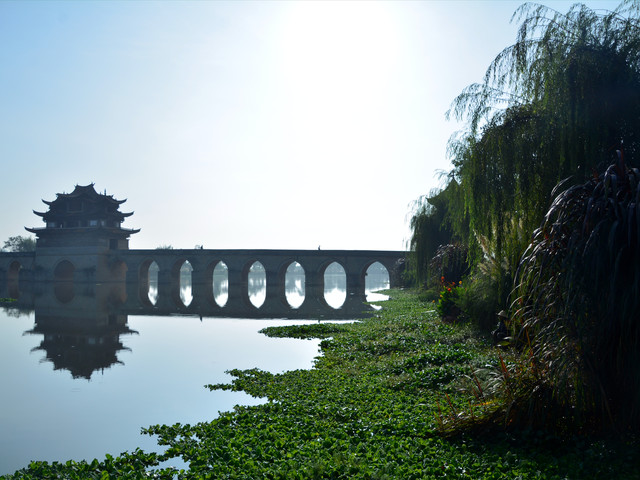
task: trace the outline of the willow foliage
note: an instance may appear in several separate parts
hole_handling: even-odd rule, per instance
[[[465,230],[460,225],[464,222],[464,218],[452,218],[452,210],[456,212],[461,208],[456,208],[462,201],[459,185],[453,179],[444,189],[434,193],[430,196],[424,196],[416,201],[410,223],[412,231],[412,237],[410,243],[412,270],[417,282],[421,284],[427,283],[433,275],[429,266],[432,259],[440,246],[448,244],[456,239],[459,235],[454,235],[454,231]]]
[[[632,157],[640,148],[640,3],[627,1],[613,11],[601,14],[577,4],[564,14],[544,6],[525,4],[516,11],[513,18],[521,22],[515,44],[503,50],[490,65],[482,83],[469,86],[455,99],[448,114],[468,121],[469,129],[464,135],[449,143],[454,165],[453,176],[459,181],[465,197],[464,214],[468,215],[473,236],[469,242],[482,238],[490,254],[504,259],[512,272],[549,205],[551,191],[560,180],[571,176],[574,183],[584,181],[598,165],[604,164],[622,141]]]

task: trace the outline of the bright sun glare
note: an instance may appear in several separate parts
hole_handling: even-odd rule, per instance
[[[298,2],[290,4],[279,32],[277,69],[283,95],[286,95],[285,109],[282,113],[290,127],[289,136],[300,149],[313,144],[316,155],[321,155],[326,162],[327,154],[339,152],[345,155],[354,155],[375,136],[384,131],[380,121],[384,116],[380,99],[385,97],[395,70],[398,31],[395,27],[388,4],[361,2]]]

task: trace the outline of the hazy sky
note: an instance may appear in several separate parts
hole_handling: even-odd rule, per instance
[[[71,192],[75,185],[94,183],[96,190],[127,200],[121,210],[135,212],[122,226],[142,229],[130,241],[131,248],[154,248],[164,243],[179,248],[259,248],[404,249],[409,235],[408,219],[412,202],[441,183],[437,172],[450,169],[445,146],[451,134],[462,127],[444,119],[450,103],[465,86],[480,80],[493,57],[515,40],[516,25],[508,22],[521,1],[338,2],[104,1],[73,2],[0,0],[0,158],[2,166],[0,244],[9,236],[29,234],[23,228],[45,226],[32,210],[47,211],[40,199],[53,200],[58,192]],[[592,8],[615,8],[617,2],[584,2]],[[565,12],[573,2],[553,1],[546,4]]]

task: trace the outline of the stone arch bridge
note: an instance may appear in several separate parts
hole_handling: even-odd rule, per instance
[[[118,283],[123,290],[121,309],[128,314],[153,314],[178,313],[220,316],[264,317],[269,316],[303,317],[324,314],[335,316],[336,310],[328,305],[324,298],[324,274],[329,265],[336,263],[343,267],[346,275],[346,299],[339,311],[346,316],[361,313],[365,296],[365,280],[368,268],[378,261],[389,273],[390,287],[399,286],[405,251],[342,250],[228,250],[196,249],[112,250],[101,252],[80,252],[76,250],[42,253],[37,251],[28,253],[0,253],[0,296],[18,296],[24,282],[44,283],[73,280],[73,283]],[[304,302],[297,308],[291,307],[286,299],[285,278],[287,270],[295,261],[304,269],[305,287]],[[249,270],[256,261],[264,267],[266,279],[266,296],[263,304],[256,308],[249,300]],[[223,307],[216,304],[213,294],[213,270],[221,262],[227,267],[228,283],[228,299]],[[186,261],[191,265],[192,301],[187,307],[180,300],[180,269]],[[149,282],[149,269],[154,261],[158,266],[158,302],[152,305],[148,298]]]

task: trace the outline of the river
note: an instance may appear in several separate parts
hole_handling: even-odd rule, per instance
[[[247,369],[257,367],[272,372],[311,367],[319,352],[319,341],[267,337],[258,332],[267,326],[312,323],[318,319],[257,319],[189,316],[119,315],[115,323],[88,325],[85,317],[93,318],[97,314],[89,312],[79,322],[76,312],[66,312],[62,306],[23,311],[13,307],[0,308],[0,380],[2,387],[0,410],[0,475],[10,473],[27,465],[32,460],[62,461],[101,458],[107,453],[114,455],[140,447],[148,451],[159,450],[154,438],[140,434],[140,429],[155,424],[194,423],[214,419],[219,412],[232,410],[235,404],[249,405],[263,402],[241,392],[209,391],[204,384],[229,382],[231,378],[225,371],[234,368]],[[338,277],[326,282],[325,296],[328,304],[338,306],[345,296],[344,285]],[[366,298],[371,301],[385,298],[371,292],[388,286],[388,277],[371,275]],[[300,302],[300,281],[291,279],[287,288],[287,296],[292,305]],[[251,293],[252,300],[259,304],[264,283],[257,280]],[[214,285],[217,300],[224,301],[225,285]],[[183,301],[189,303],[189,284],[180,290]],[[151,299],[155,293],[152,283],[149,292]]]

